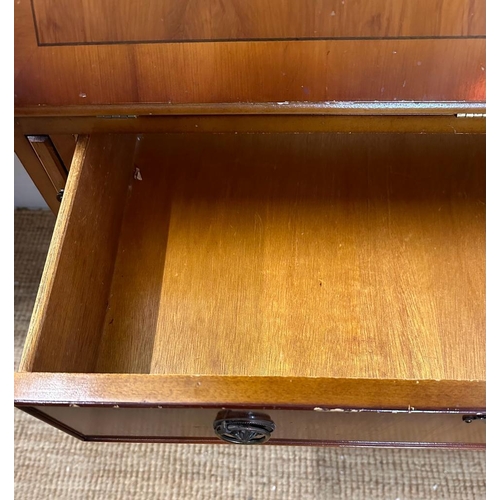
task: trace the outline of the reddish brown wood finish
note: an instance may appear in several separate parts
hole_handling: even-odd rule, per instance
[[[178,132],[182,133],[383,132],[442,133],[430,143],[438,169],[429,169],[428,188],[422,191],[414,181],[401,199],[409,216],[398,219],[388,210],[389,232],[406,229],[409,240],[400,240],[401,248],[417,239],[423,250],[407,262],[408,251],[395,251],[385,238],[371,242],[384,262],[399,262],[422,285],[413,296],[396,271],[384,294],[402,290],[401,300],[393,300],[416,320],[386,345],[388,353],[370,377],[357,364],[367,357],[364,343],[350,340],[345,352],[358,352],[347,376],[310,362],[299,348],[292,353],[300,372],[281,372],[279,362],[246,372],[251,363],[237,355],[240,365],[223,377],[213,349],[199,349],[205,376],[194,376],[201,371],[172,363],[169,337],[164,334],[174,307],[159,310],[165,319],[142,335],[132,334],[124,312],[121,334],[102,339],[113,323],[116,310],[141,312],[142,299],[156,315],[150,295],[133,296],[140,287],[157,298],[164,287],[162,252],[166,250],[165,236],[182,238],[189,225],[179,224],[173,233],[163,225],[169,210],[156,188],[169,189],[168,177],[151,177],[140,189],[150,189],[139,202],[126,191],[132,172],[133,138],[91,138],[95,146],[85,161],[83,138],[73,168],[74,183],[69,183],[40,292],[21,369],[28,371],[16,374],[16,406],[86,441],[216,442],[211,425],[219,408],[266,410],[279,426],[270,444],[484,447],[485,422],[462,423],[461,414],[485,411],[482,337],[483,255],[481,249],[483,207],[468,204],[482,201],[483,146],[479,137],[454,135],[485,132],[485,117],[457,118],[456,113],[485,112],[485,0],[453,0],[401,2],[394,0],[243,1],[127,0],[73,0],[22,0],[15,5],[15,95],[16,151],[54,212],[58,210],[55,185],[24,136],[28,134],[50,134],[60,145],[55,147],[66,165],[73,156],[68,134]],[[140,167],[186,159],[190,154],[172,154],[177,143],[204,145],[202,133],[175,140],[166,153],[156,144],[139,154]],[[391,166],[387,179],[403,172],[412,161],[424,175],[429,165],[407,144],[382,162]],[[445,221],[431,239],[443,252],[434,252],[425,244],[429,228],[415,213],[428,213],[435,200],[443,201],[426,221]],[[128,263],[127,256],[115,259],[122,235],[129,250],[148,243],[147,261]],[[384,214],[391,199],[389,184],[368,198]],[[362,176],[346,192],[359,194],[359,185],[382,187],[384,177],[365,185]],[[225,156],[232,162],[241,150],[225,138]],[[455,193],[449,198],[431,190],[439,179]],[[189,206],[201,207],[187,222],[195,222],[206,213],[196,195]],[[450,316],[435,308],[435,296],[448,297],[440,303],[458,313]],[[114,282],[119,307],[111,311],[107,302]],[[392,314],[364,314],[363,322],[384,321]],[[320,145],[303,157],[322,161]],[[208,290],[207,297],[222,298],[224,286]],[[120,271],[138,279],[120,287]],[[436,235],[445,233],[446,244],[456,240],[457,256]],[[204,283],[195,261],[190,264],[197,284]],[[460,274],[464,292],[449,279]],[[463,343],[467,325],[476,335]],[[357,161],[350,170],[361,172],[365,161]],[[391,271],[374,273],[384,282]],[[423,286],[432,274],[435,288]],[[466,293],[476,294],[479,300],[464,300]],[[124,373],[95,373],[101,368]],[[411,327],[422,335],[407,337]],[[215,185],[232,176],[230,169]],[[315,371],[325,376],[300,376]],[[359,216],[355,228],[366,220]]]
[[[415,133],[470,134],[485,133],[486,121],[485,117],[459,118],[455,115],[406,116],[402,115],[365,116],[353,115],[291,115],[273,114],[251,115],[208,115],[194,116],[190,115],[119,117],[111,118],[85,117],[25,117],[17,119],[20,128],[27,134],[46,132],[59,134],[68,132],[84,134],[103,133],[180,133],[286,133],[337,132],[362,133],[370,132],[383,133]]]
[[[463,101],[360,101],[333,101],[325,102],[285,101],[283,102],[221,103],[153,104],[137,104],[129,105],[111,104],[103,106],[91,105],[80,105],[54,108],[38,106],[16,108],[16,115],[21,123],[34,119],[42,124],[67,117],[68,123],[79,124],[82,117],[91,117],[98,120],[106,120],[108,124],[119,119],[123,120],[135,118],[195,116],[199,118],[210,116],[233,118],[242,118],[257,115],[262,118],[276,115],[289,119],[298,118],[302,115],[308,115],[312,118],[321,119],[334,115],[338,117],[349,118],[398,116],[406,118],[417,117],[423,120],[438,116],[451,116],[459,114],[486,114],[485,102]]]
[[[277,425],[268,444],[311,444],[355,446],[359,445],[386,446],[416,446],[467,447],[480,448],[485,446],[485,421],[476,421],[469,424],[464,422],[460,413],[400,413],[373,411],[338,411],[328,412],[319,408],[307,410],[261,410],[256,413],[268,416]],[[193,408],[120,408],[89,407],[83,408],[56,406],[39,406],[25,408],[35,416],[74,434],[85,440],[96,440],[176,442],[220,442],[213,430],[213,422],[219,417],[220,407],[207,409]],[[240,409],[239,414],[247,413]]]
[[[417,1],[379,0],[252,0],[141,0],[32,0],[35,19],[40,44],[118,43],[123,42],[208,40],[345,38],[358,37],[364,38],[433,36],[437,37],[485,35],[485,0],[421,0]]]
[[[15,108],[42,106],[56,108],[75,105],[144,104],[270,102],[297,101],[319,102],[332,101],[485,101],[485,38],[440,39],[328,40],[256,42],[233,42],[126,44],[115,45],[38,47],[29,1],[23,1],[15,4]]]

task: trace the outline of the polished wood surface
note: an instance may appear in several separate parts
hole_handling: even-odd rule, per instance
[[[469,412],[484,411],[486,404],[486,390],[484,380],[423,380],[297,377],[277,377],[187,376],[140,374],[62,373],[20,372],[15,374],[15,401],[18,406],[30,406],[42,404],[55,405],[97,406],[106,405],[125,407],[216,406],[264,408],[320,408],[327,412],[334,412],[340,409],[367,409],[371,408],[408,411],[419,410],[465,411]]]
[[[77,146],[38,293],[19,370],[46,371],[91,371],[94,365],[116,251],[127,186],[133,174],[132,158],[136,142],[135,136],[82,136]]]
[[[49,124],[52,119],[67,117],[78,124],[81,117],[91,117],[96,119],[113,121],[119,119],[183,116],[224,116],[228,118],[257,115],[264,117],[275,115],[284,115],[289,119],[303,115],[326,118],[330,116],[357,117],[366,116],[378,117],[397,116],[423,119],[437,116],[450,116],[460,114],[486,114],[486,102],[462,101],[342,101],[314,102],[282,101],[284,102],[220,103],[192,103],[167,105],[159,103],[125,105],[121,104],[112,104],[98,106],[89,104],[54,108],[48,108],[40,106],[27,106],[15,109],[17,122],[24,122],[32,118],[42,123],[44,117]]]
[[[30,2],[21,0],[15,7],[15,109],[37,106],[54,108],[85,105],[106,106],[112,104],[125,105],[159,103],[164,105],[188,103],[218,103],[306,101],[311,102],[340,101],[485,101],[485,38],[365,39],[182,43],[168,43],[65,46],[38,46]],[[427,16],[432,20],[436,9]]]
[[[123,42],[211,40],[345,38],[360,37],[364,38],[433,36],[437,37],[485,35],[485,0],[423,0],[406,2],[397,0],[275,0],[270,2],[265,0],[144,0],[140,2],[134,0],[33,0],[33,10],[40,44],[118,43]]]
[[[228,43],[94,46],[36,48],[36,53],[24,66],[15,83],[16,92],[15,107],[39,105],[54,107],[87,104],[93,105],[148,103],[232,102],[382,100],[485,101],[485,39],[435,40],[412,40],[285,42],[247,42],[239,44]]]
[[[486,440],[486,426],[484,421],[478,421],[468,424],[463,421],[461,414],[421,413],[365,412],[327,412],[319,411],[267,410],[256,412],[268,416],[277,425],[268,444],[279,444],[285,442],[340,445],[362,445],[368,443],[379,445],[411,445],[415,446],[436,445],[484,447]],[[64,424],[84,438],[89,437],[96,440],[118,439],[133,440],[166,440],[170,442],[209,440],[220,442],[213,430],[213,422],[218,416],[220,408],[203,409],[181,408],[102,408],[90,407],[84,408],[45,406],[34,408],[44,415]]]

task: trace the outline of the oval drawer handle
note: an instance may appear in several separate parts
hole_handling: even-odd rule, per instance
[[[276,426],[269,416],[252,412],[243,412],[223,411],[218,414],[214,422],[213,427],[216,434],[219,438],[227,442],[235,444],[262,444],[269,440]]]

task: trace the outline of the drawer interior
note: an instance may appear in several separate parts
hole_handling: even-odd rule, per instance
[[[97,135],[79,138],[32,321],[20,370],[42,372],[318,377],[455,380],[485,380],[485,136],[480,134],[228,134],[203,134]]]

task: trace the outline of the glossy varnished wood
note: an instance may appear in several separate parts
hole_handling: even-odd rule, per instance
[[[345,0],[283,0],[277,1],[255,0],[251,2],[244,0],[144,0],[140,2],[133,0],[32,0],[39,42],[43,44],[119,43],[124,42],[210,40],[350,38],[413,37],[425,36],[429,37],[485,35],[485,0],[423,0],[407,2],[396,0],[367,0],[361,1]]]
[[[313,411],[282,410],[268,410],[257,412],[266,415],[277,425],[268,444],[318,444],[344,446],[365,446],[369,444],[381,446],[437,446],[482,448],[485,444],[485,422],[478,421],[467,425],[462,419],[462,414],[423,413],[417,412],[344,411],[327,412],[318,407]],[[203,409],[183,408],[101,408],[93,407],[81,408],[52,406],[34,407],[38,415],[63,424],[77,433],[80,438],[88,440],[133,440],[179,442],[220,442],[213,431],[213,421],[217,418],[220,408]]]
[[[485,101],[485,38],[435,39],[417,39],[278,41],[128,44],[110,45],[39,47],[37,43],[30,3],[26,0],[15,4],[15,108],[42,106],[54,108],[75,105],[92,105],[161,103],[165,104],[306,101],[310,102],[343,101]]]
[[[461,134],[486,133],[486,117],[461,118],[455,114],[429,115],[418,116],[414,115],[349,115],[299,114],[295,115],[279,114],[256,114],[214,115],[210,114],[195,116],[189,115],[101,117],[80,116],[74,117],[65,116],[51,117],[24,117],[16,119],[24,133],[31,134],[44,132],[52,134],[75,133],[87,134],[98,133],[134,133],[138,134],[167,132],[176,133],[252,133],[341,132],[356,133],[377,132]]]
[[[21,363],[20,370],[45,371],[64,370],[88,371],[93,369],[101,330],[117,246],[117,242],[128,184],[133,173],[132,159],[136,143],[135,136],[82,136],[76,149],[69,176],[37,297]]]
[[[185,104],[159,103],[125,105],[121,104],[93,105],[85,104],[63,107],[24,106],[15,109],[16,117],[24,122],[31,117],[42,123],[41,118],[46,118],[50,124],[51,119],[67,117],[78,122],[79,118],[86,117],[110,120],[157,116],[216,116],[237,117],[255,115],[266,117],[273,115],[285,115],[289,119],[299,115],[309,115],[313,117],[342,116],[347,117],[362,116],[383,117],[388,116],[415,117],[422,119],[437,116],[449,116],[459,114],[486,114],[485,102],[463,101],[335,101],[318,102],[298,101],[283,101],[281,102],[221,103],[189,103]]]
[[[167,103],[275,101],[392,100],[485,101],[485,39],[433,40],[412,40],[285,42],[245,42],[240,44],[228,43],[92,46],[37,48],[17,79],[15,106],[40,105],[56,107],[81,104],[138,103],[161,102]]]

